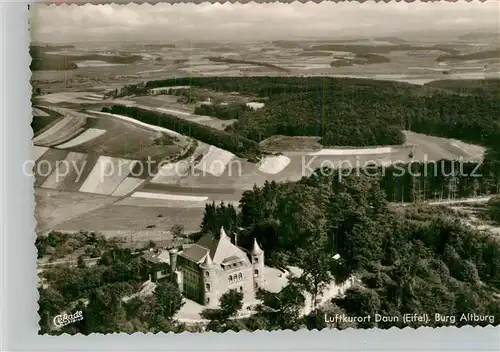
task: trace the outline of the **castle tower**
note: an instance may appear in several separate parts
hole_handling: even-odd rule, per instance
[[[177,268],[177,257],[178,253],[177,249],[174,248],[169,250],[169,254],[171,271],[173,273],[175,273]]]
[[[253,273],[254,289],[260,287],[262,288],[264,284],[264,252],[259,246],[255,238],[254,240],[253,249],[252,248],[251,256],[253,269]]]
[[[202,286],[203,298],[203,304],[207,307],[213,308],[217,308],[218,304],[217,290],[217,286],[218,282],[217,277],[216,267],[211,258],[210,253],[206,254],[204,262],[200,266],[202,273],[202,280],[203,288]]]
[[[178,284],[181,291],[182,293],[183,285],[183,279],[182,272],[177,270],[177,264],[178,250],[174,248],[170,250],[169,251],[170,264],[171,270],[171,274],[172,280],[174,280]]]

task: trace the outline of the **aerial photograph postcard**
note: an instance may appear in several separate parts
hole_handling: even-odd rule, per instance
[[[23,172],[33,178],[35,200],[39,334],[80,334],[254,331],[393,328],[496,326],[500,320],[500,42],[497,2],[369,2],[176,4],[32,5],[30,11],[32,114],[32,159],[23,163]]]

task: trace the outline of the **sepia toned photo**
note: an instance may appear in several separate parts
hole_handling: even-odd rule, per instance
[[[500,46],[497,2],[377,3],[340,2],[297,3],[210,4],[32,5],[30,11],[33,158],[23,163],[23,173],[33,178],[35,200],[39,334],[63,334],[251,331],[489,326],[498,326],[500,314]]]

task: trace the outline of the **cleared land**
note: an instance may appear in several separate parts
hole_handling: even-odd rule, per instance
[[[35,178],[35,186],[41,186],[49,176],[58,169],[58,165],[59,161],[64,160],[68,154],[66,151],[51,148],[46,150],[42,157],[37,159],[35,163],[33,171]]]
[[[366,148],[346,149],[342,148],[332,149],[323,149],[319,151],[309,154],[312,155],[327,155],[338,156],[336,155],[342,156],[347,155],[345,156],[358,155],[366,155],[389,154],[395,151],[390,147],[378,147],[376,148]]]
[[[98,193],[101,194],[110,195],[130,173],[137,161],[125,159],[107,157],[105,156],[100,156],[94,167],[80,189],[80,192]]]
[[[409,145],[415,146],[414,153],[414,159],[419,160],[429,160],[429,161],[442,159],[457,160],[461,158],[465,160],[471,159],[475,160],[484,158],[485,147],[474,145],[451,139],[429,136],[408,131],[405,131],[406,139],[406,143]]]
[[[323,146],[319,143],[320,137],[295,136],[296,137],[276,135],[266,139],[259,143],[262,149],[268,152],[272,153],[286,151],[301,151],[306,152],[311,151],[315,151],[323,148]]]
[[[163,200],[169,200],[181,202],[185,201],[190,202],[194,202],[198,201],[202,202],[207,200],[207,197],[199,196],[178,195],[172,194],[161,193],[143,192],[135,192],[130,196],[136,198],[143,198]]]
[[[106,133],[106,130],[100,129],[90,128],[84,131],[84,132],[73,139],[65,143],[58,145],[57,148],[61,149],[65,149],[74,147],[92,140]]]
[[[145,180],[137,178],[131,177],[126,177],[114,191],[113,190],[112,196],[124,196],[130,193],[135,189],[139,187],[144,181]]]
[[[84,99],[89,97],[95,99],[88,99],[88,103],[92,103],[92,101],[102,101],[102,98],[96,100],[94,94],[91,92],[60,92],[56,93],[48,94],[37,97],[39,100],[47,103],[54,104],[70,102],[74,102],[76,100]]]
[[[172,95],[158,95],[156,96],[141,96],[132,98],[136,104],[122,104],[118,101],[117,105],[132,105],[143,109],[171,114],[180,118],[211,127],[216,129],[223,130],[235,122],[235,119],[227,120],[218,119],[216,117],[194,114],[195,104],[182,104],[177,101],[178,96]]]
[[[33,145],[32,154],[33,161],[37,161],[39,158],[43,156],[43,155],[49,148],[46,147],[34,146]]]
[[[33,143],[37,145],[48,146],[53,146],[64,142],[83,132],[84,130],[84,126],[86,121],[86,117],[81,115],[75,112],[72,112],[65,114],[65,117],[61,119],[56,123],[33,139]]]
[[[155,140],[161,136],[161,132],[153,130],[149,125],[145,126],[126,119],[102,113],[98,113],[97,117],[89,118],[89,124],[91,128],[106,131],[106,133],[100,135],[88,141],[68,148],[73,151],[103,155],[130,159],[141,160],[149,157],[155,160],[160,160],[174,156],[181,152],[182,146],[188,142],[187,138],[175,134],[171,144],[156,145]]]
[[[74,182],[78,176],[78,170],[81,170],[84,162],[87,156],[85,154],[79,153],[69,152],[63,160],[59,167],[50,174],[41,185],[42,188],[47,188],[58,189],[62,190],[65,189],[65,182],[66,178],[70,177]],[[73,173],[75,173],[75,179],[73,179]]]
[[[187,175],[189,170],[191,166],[189,162],[183,160],[175,163],[170,163],[159,168],[157,174],[153,177],[151,181],[152,183],[167,184],[174,184],[178,182],[182,177]]]
[[[112,204],[83,214],[56,226],[55,229],[63,231],[77,231],[84,229],[91,231],[98,231],[106,236],[133,236],[136,238],[149,238],[152,236],[159,238],[166,235],[173,225],[179,224],[184,226],[185,231],[197,231],[202,220],[203,210],[198,208],[151,207],[120,205]],[[156,227],[148,229],[147,227],[152,225]]]
[[[258,169],[261,172],[268,174],[276,174],[280,172],[287,167],[290,162],[290,158],[289,158],[285,156],[281,155],[279,156],[267,157],[262,160]]]
[[[36,200],[35,217],[37,222],[36,231],[43,231],[54,227],[63,222],[81,215],[113,202],[118,198],[106,196],[76,192],[68,192],[39,188],[35,188],[35,202]],[[77,231],[86,228],[81,226]]]
[[[203,157],[196,166],[196,169],[200,170],[204,174],[208,173],[215,176],[219,176],[223,174],[227,166],[232,160],[236,158],[234,154],[222,149],[212,146],[210,146],[207,153]]]
[[[33,116],[42,117],[49,117],[50,115],[44,111],[38,108],[34,107],[32,112]]]

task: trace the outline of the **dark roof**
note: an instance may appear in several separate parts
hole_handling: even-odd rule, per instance
[[[158,250],[147,251],[142,254],[142,258],[149,262],[150,263],[157,264],[170,263],[169,252],[165,250],[160,249]]]
[[[195,243],[199,246],[206,248],[210,253],[211,258],[214,258],[218,245],[219,241],[213,234],[207,234],[203,236]]]
[[[147,251],[142,255],[142,259],[143,258],[149,262],[154,263],[160,263],[160,261],[158,258],[158,253],[157,253],[154,251]]]
[[[196,263],[200,262],[206,255],[208,250],[208,249],[198,245],[199,244],[194,244],[187,249],[183,251],[180,255]]]

